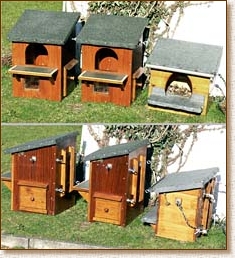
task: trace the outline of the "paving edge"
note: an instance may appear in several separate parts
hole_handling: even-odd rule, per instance
[[[36,238],[32,238],[22,237],[15,236],[2,234],[1,237],[1,246],[9,248],[13,248],[20,249],[18,248],[29,249],[107,249],[107,248],[96,246],[92,246],[90,245],[73,243],[60,241],[55,241]]]

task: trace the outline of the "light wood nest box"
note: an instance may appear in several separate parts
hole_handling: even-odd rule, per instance
[[[11,171],[2,175],[1,179],[11,191],[11,209],[15,211],[25,211],[53,215],[57,214],[75,205],[75,198],[72,194],[71,195],[76,164],[75,153],[77,132],[72,132],[61,135],[25,143],[5,150],[5,153],[11,154],[12,162],[12,167]]]
[[[157,41],[151,54],[146,63],[146,67],[150,68],[150,82],[148,98],[148,107],[151,109],[189,115],[206,115],[209,107],[209,90],[214,78],[217,73],[222,54],[222,47],[220,46],[204,44],[172,39],[161,38]]]
[[[8,34],[8,38],[12,43],[12,66],[9,71],[12,75],[13,93],[13,97],[37,98],[57,101],[61,101],[63,97],[67,96],[68,91],[68,82],[69,78],[73,73],[72,69],[76,66],[78,62],[75,58],[75,51],[76,43],[73,39],[75,36],[75,27],[81,13],[29,10],[25,10],[21,16]]]
[[[145,18],[110,15],[91,14],[81,32],[77,38],[77,43],[81,44],[82,60],[82,72],[78,77],[81,82],[81,99],[85,102],[111,102],[118,105],[125,106],[129,106],[136,97],[136,81],[143,73],[143,59],[145,47],[144,42],[148,37],[148,30],[146,26],[148,25],[148,19]]]
[[[162,179],[148,190],[154,192],[158,197],[156,204],[142,219],[143,222],[152,225],[155,231],[156,236],[173,239],[192,242],[196,240],[197,236],[204,234],[206,234],[211,224],[213,206],[215,201],[215,197],[216,175],[219,170],[216,168],[210,168],[206,169],[196,170],[169,174]]]

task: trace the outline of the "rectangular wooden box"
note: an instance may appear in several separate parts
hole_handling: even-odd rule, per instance
[[[146,214],[142,220],[145,223],[150,223],[154,228],[156,236],[183,241],[187,241],[194,242],[198,236],[208,233],[206,231],[210,228],[214,198],[214,192],[216,181],[216,173],[218,172],[218,168],[211,168],[206,169],[169,174],[150,189],[154,192],[158,194],[158,198],[156,206]]]

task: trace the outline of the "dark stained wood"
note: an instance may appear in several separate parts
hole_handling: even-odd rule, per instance
[[[18,152],[12,154],[12,175],[11,179],[12,183],[12,210],[19,210],[54,215],[71,207],[75,204],[75,196],[71,194],[70,182],[74,183],[75,169],[74,159],[75,153],[74,149],[76,145],[75,137],[68,138],[63,139],[58,146],[55,144],[51,146],[45,146],[24,151]]]
[[[133,64],[137,63],[133,59],[133,51],[128,49],[114,48],[109,48],[109,50],[115,53],[116,58],[112,56],[107,56],[100,60],[96,61],[97,57],[96,54],[103,49],[108,49],[96,46],[82,45],[82,71],[92,71],[115,72],[118,74],[124,74],[128,76],[126,80],[123,85],[119,87],[115,87],[111,84],[107,83],[108,88],[108,92],[104,93],[99,93],[94,91],[94,83],[92,82],[87,83],[86,81],[82,81],[82,101],[89,102],[111,102],[115,104],[125,106],[129,106],[134,98],[132,98],[133,88],[133,84],[132,75],[135,71],[132,69],[139,66],[139,59],[136,66]]]
[[[142,146],[135,149],[128,154],[117,156],[108,157],[100,160],[96,159],[91,161],[91,168],[90,172],[88,216],[88,221],[100,221],[125,226],[128,222],[128,217],[139,214],[143,205],[143,199],[145,183],[146,153],[146,146]],[[133,169],[134,173],[131,172]]]

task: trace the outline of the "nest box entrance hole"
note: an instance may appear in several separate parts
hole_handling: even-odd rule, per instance
[[[26,64],[38,65],[47,66],[48,62],[48,52],[46,48],[41,44],[29,44],[26,49],[25,54],[25,64]]]
[[[118,68],[118,57],[114,50],[113,50],[109,48],[101,48],[96,52],[95,59],[95,69],[98,70],[114,72],[117,72]]]
[[[168,95],[176,95],[185,97],[189,97],[188,98],[192,96],[192,84],[190,80],[187,75],[175,73],[173,73],[168,80],[166,84],[165,90],[165,94]]]
[[[46,66],[48,62],[48,52],[46,48],[43,45],[39,44],[29,44],[26,49],[25,52],[25,64],[28,65],[37,65]],[[26,76],[24,80],[24,85],[25,89],[31,89],[38,90],[39,88],[40,83],[40,79],[38,76],[30,75],[31,76]]]

